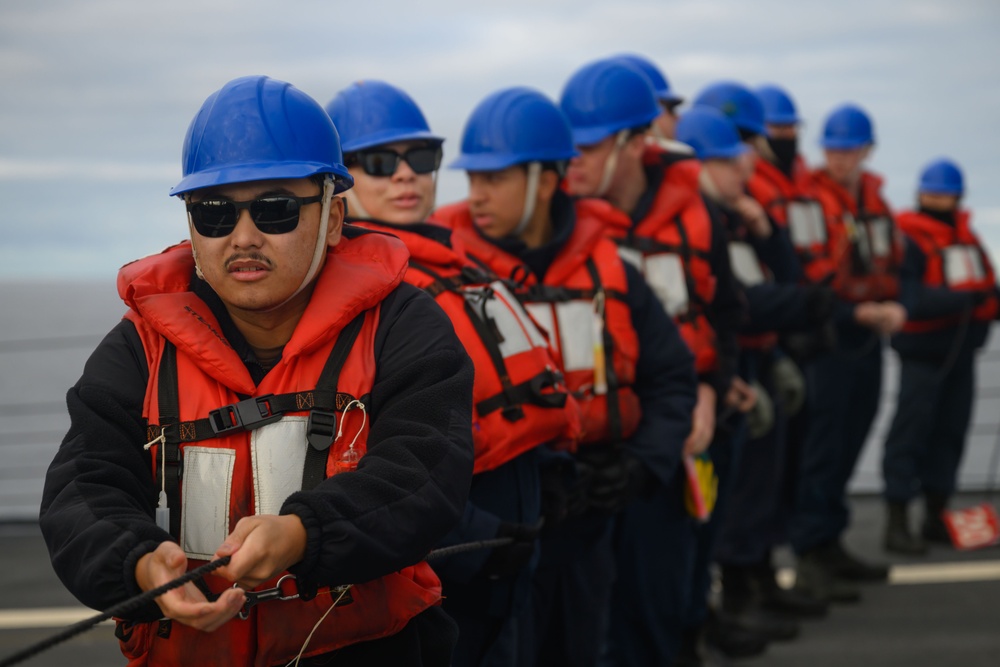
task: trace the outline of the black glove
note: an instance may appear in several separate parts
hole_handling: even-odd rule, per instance
[[[653,477],[647,468],[631,453],[620,447],[596,448],[591,458],[594,472],[590,484],[588,496],[590,508],[602,513],[613,514],[622,510],[646,489]]]
[[[820,327],[809,332],[789,332],[779,336],[781,348],[798,364],[803,364],[830,352],[837,348],[837,334],[833,320],[829,320]]]
[[[974,307],[982,305],[982,304],[995,294],[991,291],[976,291],[972,293],[972,306]]]
[[[480,574],[491,579],[496,579],[515,575],[529,563],[534,552],[538,536],[544,520],[540,520],[534,525],[506,522],[501,523],[496,534],[497,538],[511,537],[513,541],[509,544],[494,548],[483,565]]]

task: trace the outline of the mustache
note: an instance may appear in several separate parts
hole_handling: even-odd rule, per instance
[[[224,265],[226,270],[228,270],[232,264],[238,261],[256,261],[264,264],[270,269],[274,269],[274,262],[260,252],[250,252],[248,253],[235,253],[226,259]]]

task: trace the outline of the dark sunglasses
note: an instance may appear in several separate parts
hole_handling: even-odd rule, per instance
[[[426,174],[436,171],[440,166],[442,158],[442,146],[419,146],[409,149],[402,154],[389,149],[379,149],[360,151],[347,156],[347,166],[360,165],[364,172],[370,176],[377,177],[390,177],[396,172],[401,160],[405,161],[415,174]]]
[[[251,218],[256,226],[261,232],[269,234],[284,234],[292,231],[298,226],[300,209],[305,205],[320,202],[323,196],[299,197],[291,195],[269,195],[246,201],[235,201],[223,199],[211,199],[187,203],[187,208],[196,231],[203,236],[213,238],[228,236],[235,228],[241,210],[249,209]]]

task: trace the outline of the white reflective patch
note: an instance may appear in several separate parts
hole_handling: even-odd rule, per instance
[[[502,357],[507,358],[539,346],[543,346],[547,344],[543,335],[539,332],[518,301],[502,283],[498,281],[490,284],[490,290],[475,288],[466,289],[464,293],[472,308],[479,316],[491,319],[500,338],[499,348]]]
[[[527,311],[542,330],[548,335],[552,345],[558,347],[559,343],[556,337],[556,332],[554,324],[554,315],[551,303],[529,303],[524,305]]]
[[[986,275],[979,253],[975,246],[959,245],[954,245],[943,248],[944,268],[944,275],[946,283],[953,286],[976,281],[981,281]]]
[[[277,515],[284,501],[293,493],[301,489],[307,446],[306,434],[308,416],[287,416],[279,421],[261,426],[251,432],[251,449],[255,510],[256,515]],[[342,419],[342,414],[337,414],[337,419]]]
[[[185,447],[183,453],[181,544],[189,557],[208,561],[229,534],[230,501],[232,489],[232,478],[236,454],[235,450],[203,447]]]
[[[747,242],[729,242],[728,249],[732,272],[738,281],[747,288],[752,286],[764,283],[766,279],[755,251]]]
[[[593,334],[593,314],[594,310],[593,302],[588,300],[576,300],[567,302],[555,304],[556,315],[558,319],[560,336],[560,344],[565,371],[591,370],[594,368],[594,356],[595,350]]]
[[[688,309],[689,296],[682,261],[678,255],[671,253],[652,254],[645,258],[646,271],[645,276],[648,283],[663,305],[668,315],[672,317],[683,313]]]
[[[807,248],[815,244],[824,244],[827,239],[823,211],[819,202],[813,201],[794,201],[789,203],[787,208],[788,224],[791,240],[794,246],[800,248]]]
[[[645,274],[645,270],[642,252],[635,249],[618,245],[618,254],[621,259],[633,266],[642,273]]]
[[[868,229],[871,245],[870,245],[872,256],[880,258],[887,257],[891,254],[892,246],[892,224],[888,218],[880,217],[868,221],[866,225]]]

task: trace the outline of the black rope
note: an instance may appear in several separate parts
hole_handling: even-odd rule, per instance
[[[0,661],[0,667],[10,667],[53,647],[115,616],[124,617],[135,611],[155,598],[228,564],[231,557],[227,556],[201,566],[157,588],[152,589],[112,607],[100,614],[70,626],[61,632],[24,649]],[[427,555],[426,561],[481,549],[491,549],[509,544],[514,541],[512,537],[503,537],[458,544],[433,550]]]
[[[228,564],[231,557],[227,556],[201,566],[159,587],[150,590],[116,605],[102,613],[69,626],[61,632],[16,653],[0,661],[0,667],[11,667],[39,653],[55,646],[115,616],[127,616],[155,598]]]
[[[433,550],[427,555],[426,560],[430,561],[435,559],[447,557],[461,553],[483,549],[490,549],[510,544],[515,540],[511,537],[503,537],[458,544]]]

